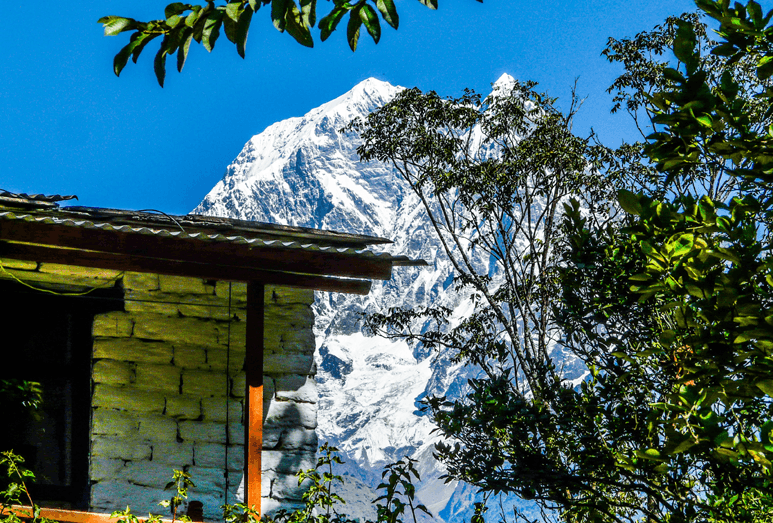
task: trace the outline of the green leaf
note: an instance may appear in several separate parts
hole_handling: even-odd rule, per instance
[[[342,7],[336,7],[326,16],[321,19],[319,23],[320,33],[320,38],[323,42],[331,35],[344,15],[348,11]]]
[[[309,28],[315,27],[316,21],[316,0],[300,0],[300,4],[303,23]]]
[[[762,80],[769,78],[773,73],[773,55],[767,55],[762,58],[758,63],[757,68],[757,76]]]
[[[208,52],[212,51],[219,36],[220,32],[220,29],[224,12],[216,9],[209,12],[204,25],[201,42]]]
[[[284,32],[286,24],[286,13],[290,8],[291,4],[294,5],[293,0],[272,0],[271,7],[271,16],[273,24],[280,32]]]
[[[773,397],[773,378],[768,380],[763,380],[756,383],[756,386],[761,390],[767,395]]]
[[[733,55],[737,52],[737,48],[734,43],[726,42],[712,49],[711,53],[717,56],[728,57]]]
[[[135,19],[115,16],[106,16],[98,20],[98,22],[104,25],[104,36],[110,36],[120,34],[121,32],[133,29],[136,23]]]
[[[420,0],[418,1],[427,7],[434,10],[437,10],[438,6],[438,4],[437,0]]]
[[[398,29],[399,23],[399,17],[393,0],[376,0],[376,4],[378,9],[381,13],[384,19],[389,25],[395,29]]]
[[[678,24],[677,34],[673,44],[673,51],[678,60],[685,64],[688,74],[692,74],[697,66],[699,59],[696,50],[697,41],[692,24],[681,21]]]
[[[157,53],[154,60],[154,71],[159,84],[163,89],[165,77],[165,64],[167,53],[166,49],[166,45],[169,37],[165,36],[162,42],[161,47]]]
[[[227,4],[225,9],[227,17],[231,19],[232,21],[237,22],[242,11],[242,4],[241,0],[238,0],[234,2],[232,1]]]
[[[166,6],[164,13],[165,13],[165,18],[169,18],[173,16],[182,14],[188,8],[185,4],[181,2],[175,2]]]
[[[308,26],[304,24],[300,10],[297,7],[293,1],[286,13],[285,27],[288,33],[299,43],[307,47],[313,47],[313,40]]]
[[[245,8],[240,17],[237,25],[236,40],[237,52],[243,59],[245,56],[245,48],[252,16],[254,12],[251,5]]]
[[[132,62],[136,63],[140,54],[146,45],[151,41],[161,35],[159,34],[152,34],[142,33],[142,35],[138,38],[135,46],[132,52]]]
[[[639,196],[625,189],[618,190],[618,201],[623,209],[630,214],[640,215],[642,211],[642,206],[639,200]]]
[[[685,80],[684,76],[677,70],[673,68],[665,68],[663,71],[663,76],[667,79],[679,83],[684,82]]]
[[[347,27],[347,40],[352,51],[356,51],[360,29],[362,22],[359,12],[361,5],[351,11],[350,12],[349,21]]]
[[[360,17],[366,28],[376,44],[379,42],[381,34],[380,22],[376,11],[368,4],[364,4],[360,12]]]
[[[187,56],[191,42],[193,38],[193,30],[189,28],[186,31],[184,35],[182,44],[179,47],[177,53],[177,68],[178,72],[181,72],[184,66]]]

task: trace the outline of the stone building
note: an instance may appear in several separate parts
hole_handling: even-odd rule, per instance
[[[317,396],[314,379],[313,290],[367,294],[371,279],[389,279],[393,266],[415,264],[406,258],[370,252],[367,246],[388,242],[380,238],[199,216],[181,216],[58,205],[68,197],[0,193],[0,294],[5,306],[0,322],[4,338],[0,378],[8,383],[24,380],[43,384],[43,409],[36,419],[20,419],[0,437],[0,446],[12,447],[24,455],[39,478],[32,491],[50,517],[73,522],[106,522],[111,511],[131,506],[135,513],[160,512],[157,502],[171,495],[163,490],[175,468],[190,472],[196,485],[188,499],[202,502],[204,520],[219,520],[221,504],[236,502],[240,483],[247,503],[265,511],[296,506],[303,495],[294,473],[315,465]]]

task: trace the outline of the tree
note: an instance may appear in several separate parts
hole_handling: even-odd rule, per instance
[[[437,397],[428,399],[428,407],[442,434],[458,444],[440,444],[436,451],[452,479],[467,481],[487,492],[514,492],[552,507],[570,505],[589,511],[607,512],[606,499],[593,491],[618,469],[613,458],[600,459],[606,452],[603,441],[595,437],[594,414],[584,398],[567,385],[552,358],[561,334],[553,314],[553,299],[560,294],[561,220],[564,203],[574,196],[586,211],[600,217],[610,212],[614,185],[603,173],[603,166],[613,160],[609,150],[570,132],[574,108],[566,116],[555,108],[555,101],[536,91],[534,84],[515,83],[511,89],[501,88],[484,101],[470,91],[460,98],[444,100],[434,93],[423,94],[416,89],[407,91],[354,127],[365,142],[358,152],[364,161],[375,159],[390,162],[420,198],[454,268],[456,288],[470,294],[476,310],[457,327],[448,329],[450,310],[437,307],[419,311],[396,309],[370,319],[372,328],[383,335],[401,337],[452,352],[455,359],[480,368],[479,377],[470,381],[470,394],[455,402]],[[435,327],[415,333],[403,331],[418,319],[432,322]],[[620,498],[617,505],[632,512],[638,508],[637,499]],[[490,271],[488,261],[492,259],[497,269]]]
[[[610,41],[608,56],[627,68],[614,87],[618,103],[636,117],[641,129],[654,128],[644,144],[625,146],[615,153],[571,134],[571,114],[561,116],[551,100],[534,92],[530,84],[516,86],[511,97],[497,96],[482,102],[472,94],[451,101],[410,90],[357,126],[365,140],[361,157],[391,162],[420,197],[457,270],[457,287],[469,290],[476,301],[475,313],[458,327],[447,330],[449,310],[395,311],[371,319],[375,330],[452,351],[456,358],[482,370],[464,399],[429,398],[426,402],[440,431],[451,442],[437,446],[437,456],[447,468],[449,478],[466,481],[486,492],[513,492],[556,510],[564,521],[764,521],[773,510],[770,479],[773,445],[771,271],[770,242],[772,150],[770,116],[773,29],[755,1],[731,7],[728,1],[697,0],[700,10],[720,24],[720,41],[713,43],[697,16],[678,18],[632,41]],[[578,387],[567,386],[550,355],[559,346],[583,362],[590,373]],[[480,249],[497,262],[501,276],[491,276],[467,254]],[[432,319],[434,327],[418,334],[403,330],[417,317]],[[671,48],[677,60],[657,58]],[[614,186],[619,206],[608,204]]]
[[[247,38],[253,15],[263,6],[270,10],[271,19],[275,28],[281,32],[286,32],[302,45],[313,48],[312,28],[317,24],[320,31],[320,40],[325,41],[348,14],[347,41],[352,51],[356,50],[362,25],[377,45],[381,36],[380,14],[382,20],[395,29],[399,27],[399,16],[393,0],[334,0],[332,10],[317,23],[317,0],[223,0],[221,4],[215,0],[207,0],[205,4],[170,3],[164,10],[164,18],[145,22],[119,16],[105,16],[98,21],[104,25],[105,36],[117,35],[123,32],[132,32],[129,43],[121,49],[114,59],[114,73],[119,76],[131,56],[135,63],[147,44],[159,37],[163,37],[154,61],[154,70],[159,84],[163,87],[166,69],[165,65],[167,56],[177,54],[177,70],[182,72],[192,40],[199,43],[211,52],[222,30],[228,40],[235,44],[238,54],[244,59]],[[418,0],[424,5],[433,10],[438,8],[438,0]]]

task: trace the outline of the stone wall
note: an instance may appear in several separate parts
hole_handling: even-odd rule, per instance
[[[189,471],[196,486],[188,499],[203,501],[205,520],[218,520],[228,481],[227,502],[234,503],[242,475],[244,434],[243,430],[246,284],[231,283],[229,312],[229,283],[162,275],[97,270],[69,266],[1,260],[6,270],[0,277],[7,278],[10,273],[27,282],[61,290],[118,285],[124,288],[125,310],[98,315],[93,324],[93,386],[90,472],[91,482],[91,509],[104,513],[130,506],[135,513],[161,512],[158,501],[171,495],[163,490],[174,468]],[[302,496],[294,473],[315,465],[317,400],[313,354],[315,346],[313,334],[312,291],[266,287],[265,303],[263,511],[296,507]]]

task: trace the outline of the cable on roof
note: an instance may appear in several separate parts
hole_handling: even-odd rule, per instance
[[[154,209],[142,209],[136,212],[155,212],[160,214],[166,217],[176,224],[180,229],[183,233],[186,233],[185,229],[182,226],[174,217],[162,211]]]

